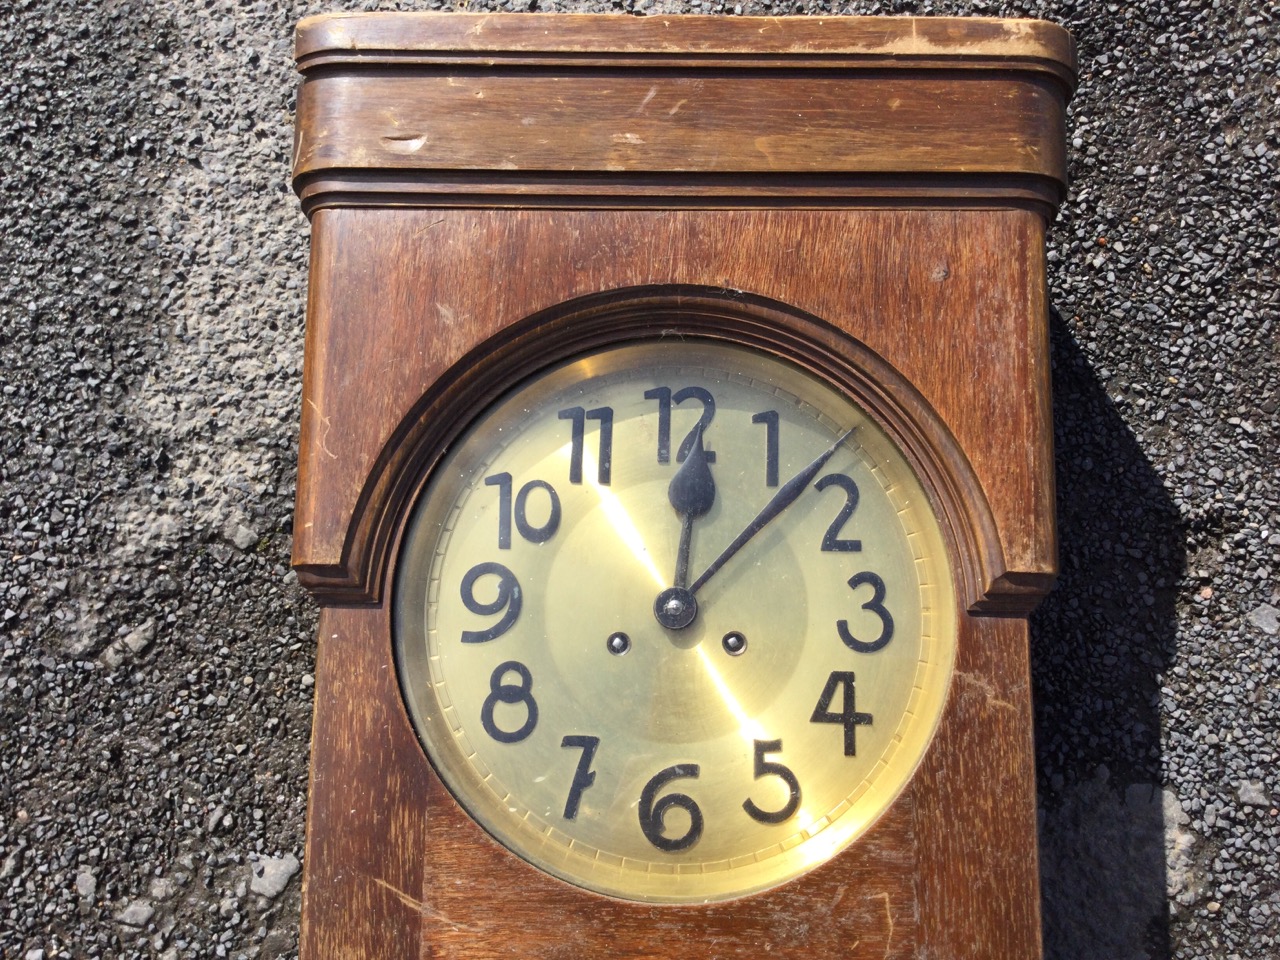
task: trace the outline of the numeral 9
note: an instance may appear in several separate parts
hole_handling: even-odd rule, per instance
[[[505,612],[498,622],[483,630],[462,632],[461,639],[462,643],[480,643],[495,639],[507,631],[518,619],[522,605],[522,591],[514,574],[503,565],[495,562],[483,562],[471,568],[463,578],[460,589],[462,602],[468,611],[481,616],[490,616],[504,610]],[[474,592],[476,581],[482,577],[491,575],[498,577],[497,595],[492,602],[477,601]]]

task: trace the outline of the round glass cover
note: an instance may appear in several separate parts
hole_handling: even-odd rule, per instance
[[[408,712],[435,767],[462,806],[501,843],[539,868],[583,888],[624,899],[686,903],[727,899],[779,885],[824,862],[867,830],[909,782],[934,733],[949,689],[956,642],[956,608],[945,540],[921,484],[900,450],[860,406],[822,379],[763,351],[707,340],[671,338],[613,346],[555,367],[516,388],[475,421],[433,471],[412,514],[403,544],[394,595],[395,650]]]

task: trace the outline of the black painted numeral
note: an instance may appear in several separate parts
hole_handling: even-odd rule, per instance
[[[511,549],[513,515],[516,529],[522,538],[531,543],[543,543],[550,539],[558,529],[561,517],[561,507],[558,495],[550,483],[542,480],[533,480],[524,484],[514,498],[514,511],[512,493],[513,483],[511,474],[504,472],[484,478],[485,485],[499,487],[498,549]],[[532,493],[539,490],[545,492],[547,499],[547,519],[540,525],[531,524],[528,519],[528,500]]]
[[[461,599],[467,610],[481,616],[491,616],[506,608],[503,616],[489,628],[477,631],[463,631],[461,637],[462,643],[480,643],[495,639],[507,631],[518,619],[522,605],[522,592],[516,577],[507,567],[495,562],[483,562],[470,569],[463,577],[460,588]],[[497,596],[490,602],[481,602],[476,599],[474,591],[477,580],[485,576],[498,576]]]
[[[609,485],[611,480],[613,409],[607,406],[588,410],[578,406],[559,411],[558,419],[572,421],[569,481],[574,485],[582,482],[583,451],[585,438],[585,421],[590,419],[599,421],[599,455],[597,463],[597,482],[601,485]]]
[[[672,780],[686,778],[698,778],[701,768],[696,764],[676,764],[659,772],[644,786],[638,809],[639,822],[645,837],[658,849],[665,852],[678,852],[692,847],[701,836],[704,822],[702,812],[693,799],[683,793],[670,793],[655,799],[659,790]],[[683,809],[690,818],[690,824],[685,833],[677,837],[665,837],[665,816],[672,807]]]
[[[776,811],[766,811],[761,809],[749,797],[743,804],[743,808],[753,819],[766,824],[777,824],[789,819],[798,809],[801,799],[801,789],[798,779],[792,770],[780,763],[767,760],[766,754],[782,752],[782,740],[768,741],[754,740],[754,778],[758,780],[766,776],[776,776],[783,780],[789,790],[789,798],[783,807]]]
[[[661,464],[670,463],[670,433],[672,398],[672,390],[668,387],[657,387],[645,391],[644,399],[657,399],[658,406],[657,462]]]
[[[889,643],[894,633],[894,620],[884,604],[886,589],[883,579],[877,574],[868,571],[855,574],[848,582],[849,587],[855,590],[862,585],[870,585],[873,590],[872,598],[861,605],[863,609],[872,612],[881,620],[881,631],[877,639],[870,641],[863,641],[853,637],[846,620],[837,621],[837,629],[841,639],[850,649],[862,653],[872,653],[881,649]]]
[[[830,486],[837,486],[845,492],[845,502],[826,532],[821,545],[821,551],[850,552],[862,551],[862,544],[859,539],[844,539],[840,537],[843,526],[849,521],[859,502],[859,490],[854,480],[846,475],[833,473],[824,476],[815,483],[815,489],[821,491]]]
[[[873,719],[870,714],[857,712],[855,701],[855,674],[850,671],[833,671],[827,681],[810,718],[811,723],[828,723],[842,725],[844,732],[844,755],[848,757],[856,756],[856,730],[859,725],[872,725]],[[831,705],[837,690],[842,691],[842,708],[838,713],[831,710]]]
[[[484,730],[495,740],[502,743],[517,743],[527,738],[536,726],[538,718],[538,707],[532,695],[532,677],[528,668],[518,661],[512,660],[499,664],[490,676],[490,692],[482,704],[481,720]],[[495,710],[498,703],[511,704],[524,704],[526,711],[525,723],[511,732],[498,726],[495,717]],[[505,683],[503,678],[513,671],[519,678],[519,683]]]
[[[769,410],[753,415],[752,424],[764,424],[766,428],[765,446],[766,454],[766,487],[778,487],[779,479],[779,413],[775,410]]]
[[[487,486],[497,486],[499,490],[498,549],[510,549],[511,545],[512,510],[512,478],[510,473],[505,472],[486,477],[483,483]]]
[[[693,447],[696,436],[700,429],[704,435],[715,414],[716,406],[714,396],[703,387],[689,386],[674,392],[668,387],[657,387],[646,391],[643,398],[658,400],[658,418],[657,463],[666,463],[670,462],[670,438],[672,406],[693,398],[701,403],[703,409],[698,421],[684,438],[677,452],[677,462],[683,462]],[[705,458],[708,463],[715,462],[715,451],[705,450]]]
[[[596,772],[590,769],[595,754],[600,742],[600,737],[585,735],[567,735],[562,738],[561,748],[574,748],[582,750],[569,791],[563,814],[564,819],[573,820],[577,817],[582,793],[595,782]]]

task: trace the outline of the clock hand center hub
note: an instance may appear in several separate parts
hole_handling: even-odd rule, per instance
[[[697,600],[687,588],[675,586],[662,591],[658,596],[654,605],[654,614],[659,623],[668,629],[677,630],[685,628],[694,621],[698,612]]]

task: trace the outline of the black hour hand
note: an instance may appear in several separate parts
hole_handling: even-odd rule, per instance
[[[668,491],[669,501],[681,518],[682,526],[674,585],[680,588],[687,587],[688,565],[693,521],[709,512],[715,502],[716,489],[704,446],[701,426],[695,435],[692,449],[670,483]]]
[[[671,481],[668,492],[669,500],[676,511],[684,517],[698,517],[707,513],[715,503],[716,491],[703,442],[701,426],[695,434],[693,447]]]
[[[702,427],[698,426],[691,450],[671,481],[668,491],[669,501],[681,519],[681,531],[673,586],[659,594],[654,607],[655,616],[664,627],[674,630],[684,629],[697,617],[697,604],[687,586],[692,532],[694,520],[710,511],[715,501],[716,491],[703,442]]]

